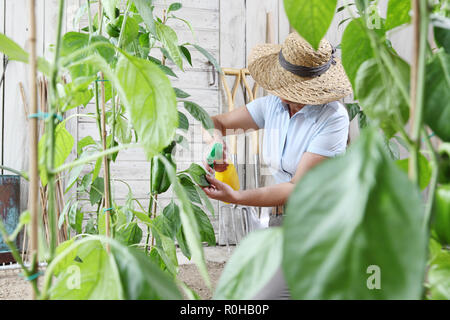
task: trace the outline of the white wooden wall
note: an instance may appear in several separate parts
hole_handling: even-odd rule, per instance
[[[271,11],[273,18],[274,42],[281,43],[291,31],[283,7],[283,0],[178,0],[183,4],[183,8],[175,14],[190,21],[197,35],[197,40],[192,36],[186,26],[179,22],[170,22],[179,35],[180,42],[197,42],[210,51],[219,60],[222,67],[242,68],[247,66],[247,56],[253,45],[266,42],[266,13]],[[5,84],[0,93],[0,113],[2,128],[0,135],[1,144],[0,155],[2,164],[20,170],[27,170],[27,123],[18,86],[19,82],[23,82],[27,93],[27,67],[22,63],[10,62],[6,72]],[[212,67],[199,53],[193,52],[193,67],[186,66],[186,73],[177,72],[178,78],[172,79],[174,85],[186,91],[192,95],[191,99],[201,105],[212,115],[227,111],[227,106],[221,84]],[[127,192],[126,185],[118,180],[124,180],[132,187],[135,196],[144,206],[148,206],[149,172],[149,164],[140,150],[129,150],[121,152],[115,163],[111,166],[113,178],[117,179],[114,183],[114,194],[119,203],[123,203]],[[27,49],[28,27],[28,0],[0,0],[0,31],[13,39]],[[58,0],[39,0],[37,9],[38,39],[38,54],[51,58],[48,46],[54,42],[58,4]],[[94,122],[88,118],[81,118],[68,122],[68,128],[78,141],[89,134],[98,139],[98,132]],[[197,134],[189,139],[196,142],[189,153],[178,154],[178,169],[185,169],[193,162],[200,163],[203,156],[201,145],[201,136]],[[405,59],[410,60],[409,29],[392,34],[393,45]],[[344,11],[336,17],[327,35],[328,39],[335,45],[339,44],[345,25],[338,28],[338,23],[347,15]],[[73,30],[73,19],[78,7],[86,0],[68,0],[66,5],[65,30]],[[248,148],[248,139],[242,136],[238,139],[239,151],[239,162],[249,161]],[[245,170],[240,169],[242,185],[250,188],[254,186],[252,166],[247,166],[247,177],[242,176]],[[171,194],[167,192],[159,200],[162,209],[170,200]],[[163,4],[171,1],[155,0],[157,15],[162,12]],[[82,108],[72,111],[83,113],[94,111],[92,103],[86,109]],[[244,105],[242,89],[238,93],[237,105]],[[80,22],[81,27],[88,24],[85,17]],[[217,232],[218,226],[217,218],[212,220]],[[387,0],[382,0],[382,6],[385,12]],[[190,116],[191,125],[198,125]],[[0,76],[3,67],[0,62]],[[219,208],[216,201],[215,208]]]

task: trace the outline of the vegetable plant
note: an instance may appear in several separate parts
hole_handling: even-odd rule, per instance
[[[180,3],[171,3],[164,9],[161,17],[155,16],[152,1],[145,0],[86,0],[76,16],[88,15],[88,24],[78,32],[61,33],[65,1],[60,0],[57,31],[53,62],[38,58],[38,68],[50,81],[49,91],[50,103],[48,113],[35,115],[45,122],[45,132],[38,143],[40,183],[48,188],[48,219],[50,227],[48,243],[40,230],[39,260],[48,263],[43,279],[42,291],[36,285],[39,274],[34,272],[36,260],[30,268],[24,265],[12,240],[18,231],[8,235],[0,222],[0,231],[32,284],[36,297],[46,299],[181,299],[180,287],[188,297],[197,297],[185,284],[176,279],[178,268],[176,241],[187,258],[193,259],[208,286],[209,280],[203,255],[202,241],[215,246],[214,231],[203,206],[214,214],[211,203],[198,185],[205,186],[204,170],[194,163],[185,171],[177,172],[174,150],[178,144],[187,145],[182,133],[190,128],[185,114],[176,105],[183,103],[187,111],[207,129],[211,128],[212,121],[202,107],[188,100],[189,94],[172,86],[170,78],[177,77],[175,68],[182,72],[186,63],[192,65],[191,50],[197,50],[221,72],[220,68],[212,55],[196,43],[179,43],[177,35],[168,22],[175,19],[182,20],[193,33],[190,23],[177,17],[175,12],[183,8]],[[113,196],[110,163],[115,161],[119,152],[128,148],[143,148],[150,165],[149,207],[145,208],[134,196],[131,187],[124,205],[118,205]],[[90,117],[96,120],[99,140],[90,135],[77,142],[77,158],[70,162],[66,161],[76,141],[66,128],[66,122],[75,117]],[[57,174],[68,175],[67,192],[74,191],[67,201],[62,214],[58,218],[55,209],[55,180]],[[9,59],[27,63],[28,54],[11,39],[2,34],[0,38],[0,49]],[[91,100],[95,100],[95,113],[75,114],[65,118],[65,113],[77,107],[85,108]],[[163,209],[158,203],[157,197],[171,188],[176,197]],[[57,232],[65,223],[71,230],[71,238],[58,244]],[[29,213],[25,212],[19,228],[29,224]],[[147,228],[148,236],[143,240],[142,224]],[[88,204],[97,209],[92,213],[86,209]],[[157,52],[161,52],[162,59],[156,59]],[[94,5],[99,9],[93,16]],[[87,223],[82,220],[89,215]]]
[[[315,48],[326,33],[333,18],[333,12],[347,11],[350,17],[340,45],[344,67],[353,87],[355,103],[347,105],[350,118],[358,117],[362,135],[350,147],[346,154],[326,161],[306,174],[297,185],[286,206],[286,216],[282,227],[255,232],[241,243],[226,266],[215,294],[219,299],[250,299],[267,283],[281,265],[293,299],[450,299],[449,209],[450,205],[449,147],[450,139],[450,49],[448,40],[450,36],[450,9],[447,1],[408,0],[389,0],[386,18],[379,16],[378,1],[357,0],[337,9],[337,0],[285,0],[286,13],[293,27]],[[413,60],[410,65],[398,55],[388,38],[389,34],[408,24],[413,24]],[[409,152],[409,158],[398,160],[399,144]],[[440,139],[441,145],[437,148],[431,138]],[[433,38],[428,37],[429,28],[433,29]],[[404,127],[409,122],[409,131]],[[431,39],[437,44],[433,48]]]

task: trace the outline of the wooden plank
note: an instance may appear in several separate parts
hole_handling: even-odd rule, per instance
[[[285,10],[284,5],[284,1],[282,0],[278,0],[278,5],[279,3],[278,10],[278,43],[283,43],[284,41],[291,31],[291,29]]]

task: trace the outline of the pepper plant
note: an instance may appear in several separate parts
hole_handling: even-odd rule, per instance
[[[177,17],[174,13],[182,8],[181,3],[172,3],[165,8],[162,17],[155,16],[152,1],[136,0],[121,1],[117,0],[86,1],[77,14],[78,19],[87,13],[89,25],[78,32],[61,33],[65,1],[60,0],[57,33],[53,63],[40,58],[38,62],[39,70],[50,79],[50,104],[48,114],[37,114],[45,123],[45,133],[39,143],[39,168],[42,185],[48,185],[48,219],[50,227],[48,247],[41,230],[40,260],[48,262],[41,292],[36,285],[36,275],[23,264],[25,275],[30,276],[36,296],[43,299],[181,299],[179,288],[183,288],[187,297],[197,297],[186,285],[176,279],[178,268],[175,240],[188,258],[192,257],[205,281],[209,286],[209,280],[203,255],[202,241],[215,246],[214,231],[207,215],[203,210],[204,204],[213,215],[213,207],[199,186],[205,186],[204,170],[194,163],[189,169],[177,173],[173,150],[179,144],[186,145],[185,139],[178,130],[185,131],[189,129],[189,123],[185,114],[178,110],[177,103],[183,103],[187,111],[207,129],[212,128],[212,122],[207,113],[197,104],[188,100],[189,94],[171,85],[170,77],[176,77],[176,72],[166,63],[169,59],[177,69],[184,71],[184,62],[192,65],[190,49],[195,48],[221,72],[213,56],[197,44],[179,43],[176,32],[166,23],[173,19],[181,19],[192,30],[190,23]],[[113,197],[109,167],[122,149],[142,147],[150,163],[149,207],[145,208],[133,195],[130,187],[125,205],[118,205]],[[91,117],[96,120],[100,141],[90,135],[77,142],[77,160],[66,162],[75,142],[66,128],[66,122],[75,117]],[[66,172],[69,177],[65,192],[76,190],[68,200],[62,214],[57,218],[55,207],[55,176]],[[12,40],[1,34],[0,49],[11,60],[27,62],[28,54]],[[63,119],[66,112],[77,107],[85,107],[93,98],[96,106],[95,113],[75,114]],[[66,223],[73,230],[71,239],[57,245],[56,230]],[[164,209],[157,206],[157,195],[168,191],[170,186],[176,197]],[[86,210],[86,200],[96,209],[86,224],[82,224]],[[149,235],[144,242],[145,250],[134,248],[141,243],[143,233],[139,225],[147,226]],[[1,227],[2,235],[12,246],[12,239],[17,232],[10,235]],[[81,176],[85,165],[94,164],[87,174]],[[99,5],[98,13],[92,17],[92,4]],[[162,52],[162,59],[155,58],[155,51]],[[25,214],[21,228],[28,220]],[[82,199],[84,193],[89,199]],[[17,254],[17,247],[11,250]]]
[[[327,31],[336,11],[346,10],[350,16],[341,43],[343,65],[353,87],[355,103],[347,106],[351,117],[358,115],[364,127],[359,138],[350,147],[346,154],[327,161],[308,172],[297,185],[288,201],[283,226],[256,232],[248,236],[237,249],[226,266],[215,294],[216,299],[248,299],[253,297],[275,273],[280,264],[293,299],[450,299],[450,253],[449,249],[450,179],[449,173],[450,115],[450,9],[447,1],[407,0],[389,0],[386,18],[379,16],[378,1],[362,0],[350,1],[343,7],[337,8],[337,0],[284,0],[286,12],[293,27],[316,49]],[[413,62],[409,64],[399,56],[388,39],[388,35],[411,22],[414,27],[413,45],[414,49]],[[408,159],[394,160],[391,152],[394,144],[402,144],[409,154]],[[437,149],[431,137],[439,138],[442,143]],[[433,38],[428,37],[429,27],[433,28]],[[404,126],[410,122],[409,132]],[[432,48],[431,39],[437,45]],[[391,147],[386,149],[386,140]]]

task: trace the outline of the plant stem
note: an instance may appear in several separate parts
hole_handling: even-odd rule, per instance
[[[410,178],[416,185],[419,181],[419,151],[421,143],[420,138],[420,132],[422,128],[423,116],[425,81],[426,57],[429,18],[428,15],[427,0],[412,0],[414,33],[414,54],[411,72],[411,129],[410,133],[414,146],[411,151],[408,172]]]
[[[59,167],[55,168],[52,172],[55,173],[55,174],[74,167],[88,163],[106,155],[109,155],[119,151],[122,150],[129,148],[137,148],[141,146],[138,144],[124,144],[126,145],[122,145],[115,147],[111,148],[84,158],[73,161],[74,162],[64,164]]]
[[[29,180],[29,177],[27,177],[25,172],[21,172],[17,170],[6,166],[0,165],[0,169],[11,172],[17,175],[19,175],[24,178],[24,179]]]
[[[131,8],[132,1],[129,1],[126,9],[122,23],[120,32],[117,46],[120,48],[122,47],[122,42],[125,28],[128,16],[129,11]],[[118,52],[117,50],[116,55],[117,57]]]
[[[88,15],[89,31],[89,44],[92,37],[94,31],[93,30],[93,26],[91,12],[91,4],[90,0],[87,0],[88,11]]]
[[[148,216],[151,220],[152,216],[153,200],[153,192],[152,177],[153,163],[153,159],[151,159],[150,162],[150,185],[149,183],[150,195],[148,211]],[[145,247],[145,253],[147,253],[149,244],[150,236],[151,231],[150,226],[147,226],[147,235]]]
[[[426,131],[424,127],[422,127],[422,135],[425,141],[431,157],[432,173],[429,189],[428,197],[426,205],[426,209],[424,217],[423,225],[425,230],[429,230],[429,225],[431,221],[434,203],[435,193],[437,186],[438,179],[439,175],[439,168],[438,157],[434,149],[429,136]]]
[[[53,173],[55,156],[55,119],[52,115],[57,112],[57,103],[58,99],[57,86],[60,52],[61,46],[62,26],[62,22],[64,14],[65,0],[60,0],[59,4],[57,32],[55,51],[52,74],[51,77],[51,102],[49,106],[49,114],[51,115],[48,119],[48,125],[46,128],[46,135],[47,139],[46,144],[46,163],[48,186],[48,220],[50,232],[50,243],[49,247],[50,255],[50,262],[54,257],[57,244],[57,237],[58,235],[56,213],[56,198],[55,173]]]

